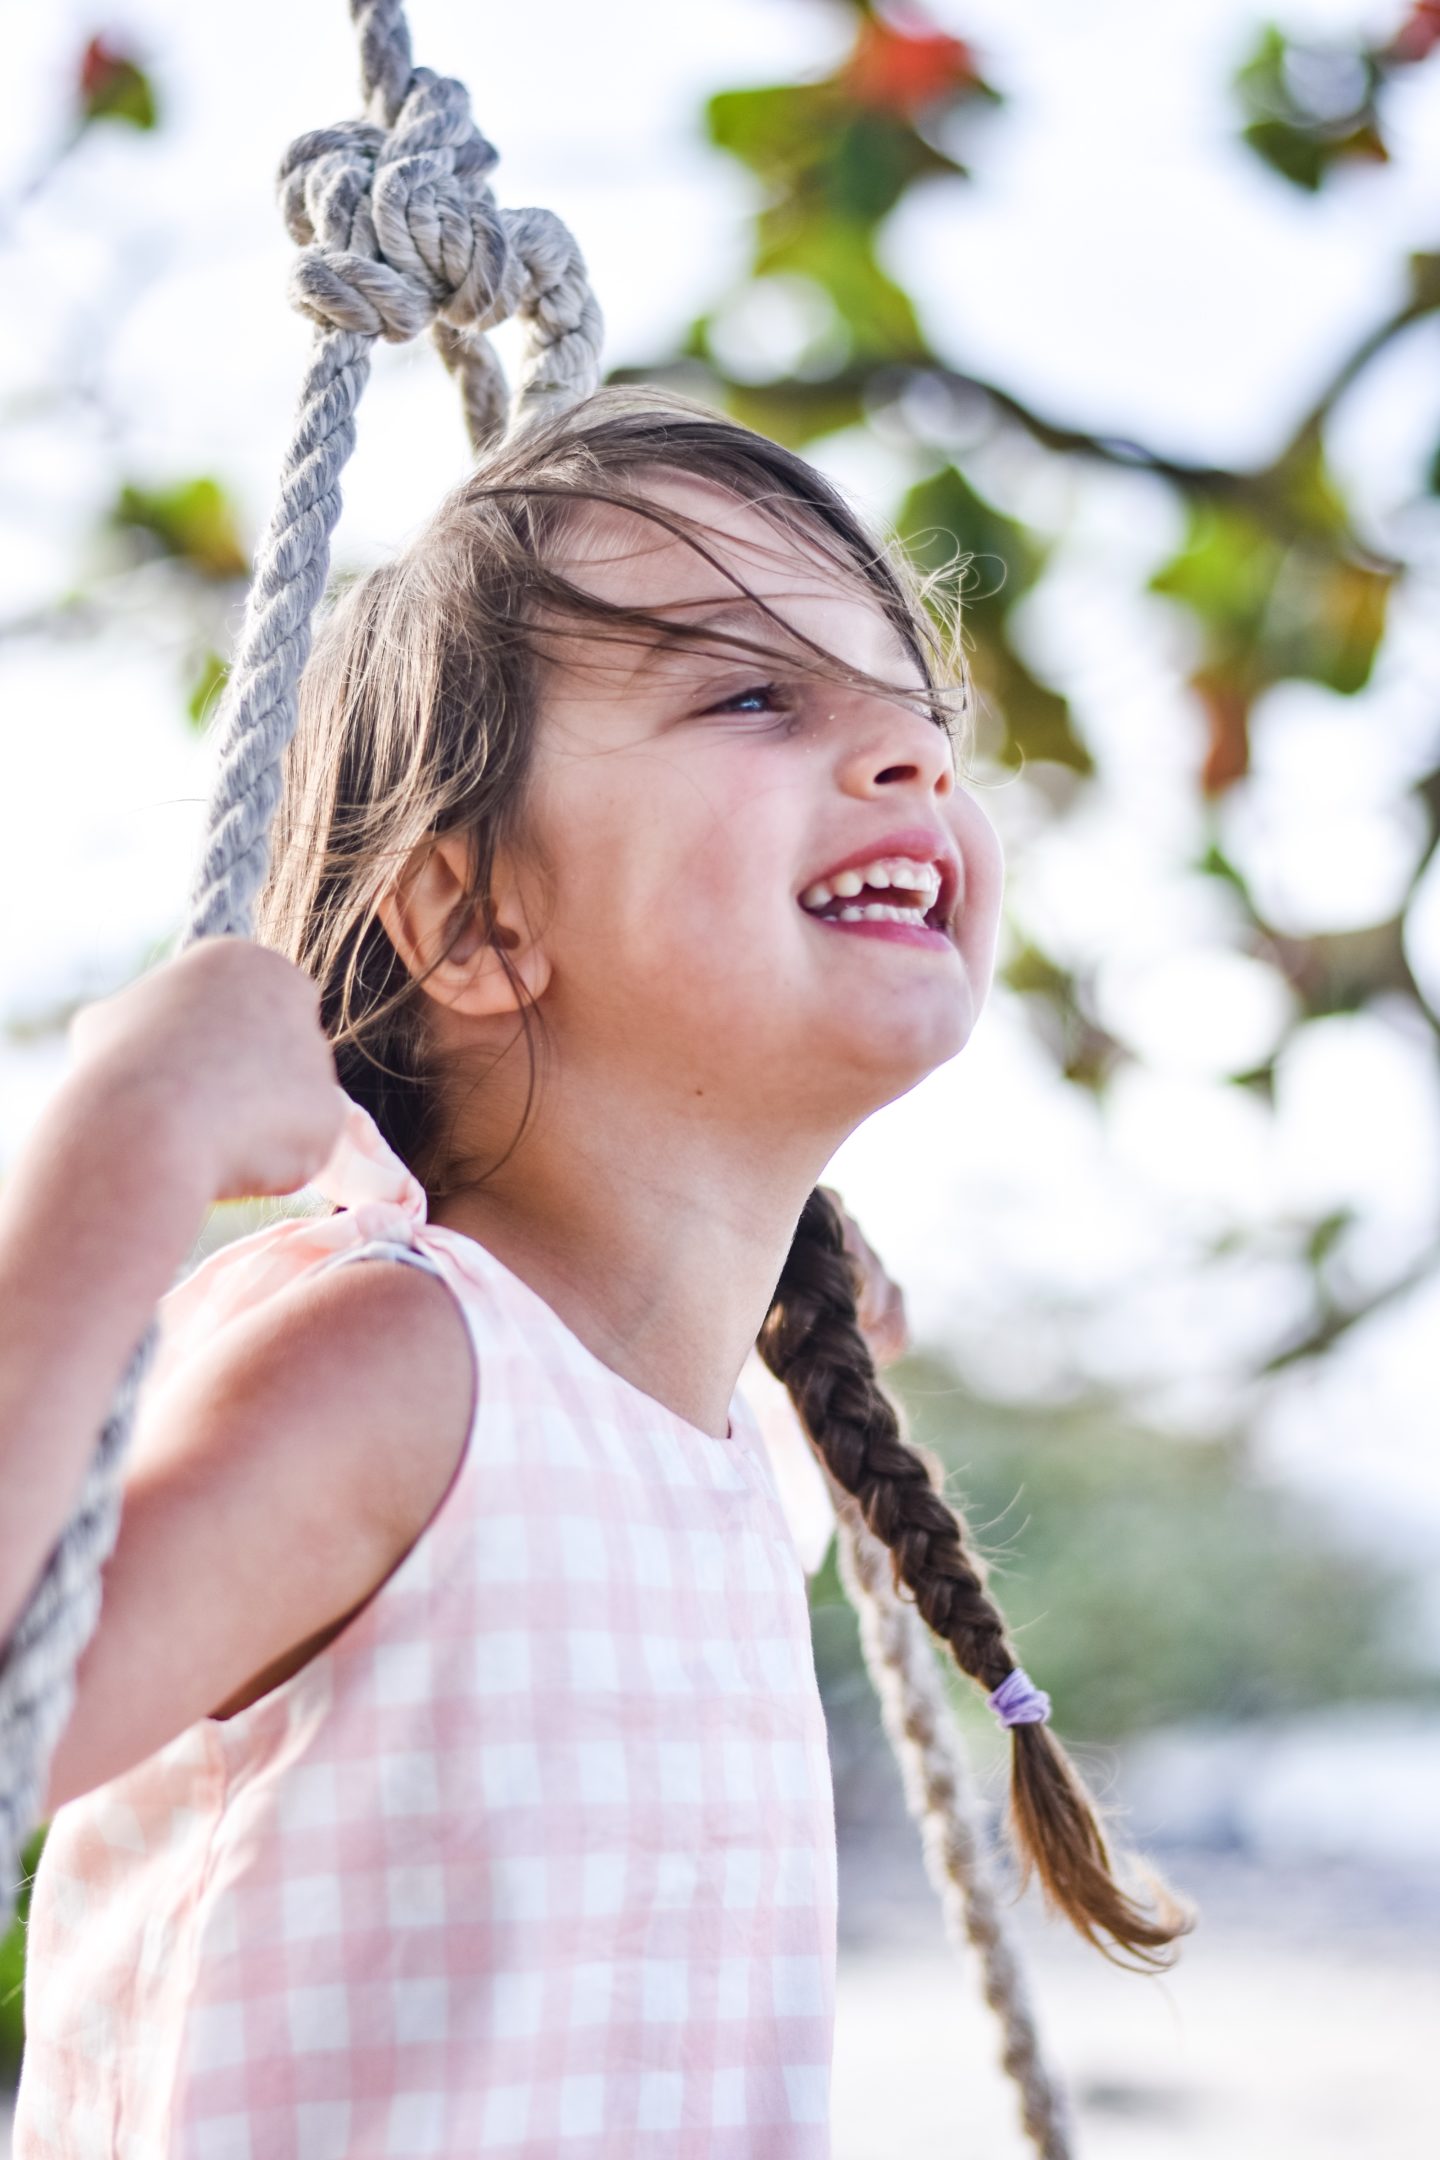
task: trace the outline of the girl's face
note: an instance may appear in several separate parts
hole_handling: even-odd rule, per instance
[[[563,637],[547,674],[530,799],[531,823],[553,881],[524,900],[549,964],[541,1008],[563,1064],[568,1045],[633,1067],[637,1088],[685,1092],[699,1115],[839,1136],[964,1047],[987,993],[993,965],[1003,874],[999,837],[977,802],[957,785],[950,740],[922,711],[743,655]],[[647,490],[656,503],[699,519],[717,536],[709,546],[790,624],[841,658],[897,684],[923,681],[875,599],[757,511],[708,484],[663,474]],[[565,541],[563,572],[604,599],[782,644],[784,638],[694,549],[644,518],[596,507]],[[848,865],[890,863],[892,892],[919,901],[906,925],[823,919],[814,887]],[[887,897],[841,890],[825,913]],[[950,910],[948,931],[917,927],[934,904]],[[932,866],[906,883],[900,860]]]

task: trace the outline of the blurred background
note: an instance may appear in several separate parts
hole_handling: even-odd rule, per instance
[[[1035,1680],[1117,1828],[1200,1905],[1200,1925],[1164,1978],[1118,1972],[1025,1897],[1012,1906],[1048,2051],[1071,2088],[1090,2160],[1418,2160],[1436,2150],[1428,2067],[1440,1997],[1440,63],[1440,3],[1202,0],[860,5],[853,0],[557,0],[543,14],[477,0],[411,0],[417,58],[464,80],[499,151],[501,200],[550,204],[576,231],[606,312],[611,373],[677,384],[803,450],[928,562],[961,553],[978,731],[970,779],[1004,838],[1009,890],[995,989],[970,1046],[846,1143],[830,1174],[907,1292],[916,1350],[893,1374],[918,1438],[941,1453]],[[288,249],[270,183],[288,139],[354,109],[352,34],[341,0],[258,0],[224,15],[163,0],[9,2],[0,105],[0,700],[5,812],[0,864],[0,1172],[63,1068],[66,1018],[164,950],[186,890],[212,758],[207,734],[311,335],[284,302]],[[832,1564],[813,1588],[815,1651],[830,1718],[843,1872],[835,2160],[1024,2153],[973,1965],[947,1948]],[[378,348],[334,556],[341,576],[393,550],[466,467],[458,404],[431,348]],[[997,1824],[1009,1743],[959,1685],[956,1706]],[[0,2092],[19,2062],[21,1930],[0,1950]]]

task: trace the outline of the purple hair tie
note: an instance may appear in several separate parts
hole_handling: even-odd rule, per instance
[[[988,1697],[988,1704],[1006,1728],[1020,1724],[1048,1722],[1052,1702],[1048,1694],[1036,1688],[1022,1668],[1016,1667]]]

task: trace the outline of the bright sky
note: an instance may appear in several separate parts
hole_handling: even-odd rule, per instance
[[[1222,893],[1177,867],[1203,840],[1192,792],[1200,722],[1176,687],[1185,629],[1139,586],[1178,538],[1174,504],[1132,475],[1083,482],[1011,449],[975,467],[990,493],[1065,536],[1024,624],[1036,662],[1070,693],[1105,773],[1086,810],[1040,840],[1031,782],[991,786],[985,800],[1007,844],[1011,917],[1072,963],[1095,966],[1105,1018],[1147,1057],[1102,1110],[1056,1082],[1012,1001],[997,993],[965,1053],[848,1142],[832,1173],[908,1291],[917,1335],[956,1346],[978,1381],[1005,1393],[1064,1393],[1075,1371],[1135,1387],[1177,1432],[1252,1415],[1263,1462],[1333,1496],[1342,1521],[1440,1552],[1432,1358],[1440,1294],[1399,1306],[1323,1373],[1246,1398],[1233,1379],[1237,1357],[1305,1314],[1305,1285],[1275,1236],[1224,1266],[1198,1264],[1206,1238],[1351,1199],[1365,1220],[1335,1258],[1337,1284],[1389,1281],[1437,1234],[1440,1104],[1433,1035],[1385,1011],[1309,1029],[1282,1065],[1278,1123],[1216,1076],[1267,1054],[1287,1016],[1283,987],[1241,951]],[[894,220],[886,245],[946,352],[1061,417],[1221,462],[1264,457],[1364,325],[1395,305],[1406,250],[1440,245],[1440,64],[1417,72],[1388,102],[1394,165],[1357,171],[1312,203],[1234,149],[1225,84],[1263,12],[1249,0],[952,1],[934,13],[973,42],[1012,103],[975,132],[973,188],[931,187]],[[162,0],[119,0],[106,19],[78,0],[8,10],[0,105],[0,205],[44,159],[80,45],[102,20],[149,51],[168,117],[158,138],[98,129],[37,201],[0,222],[7,304],[0,326],[0,407],[31,401],[35,417],[0,434],[0,618],[53,598],[118,481],[217,473],[258,531],[268,510],[309,332],[283,299],[290,247],[273,204],[270,174],[291,135],[354,110],[352,38],[342,0],[253,0],[238,14]],[[576,229],[606,311],[611,362],[651,358],[743,268],[751,188],[744,174],[700,143],[694,115],[710,89],[824,69],[846,45],[849,13],[818,0],[622,0],[528,11],[469,0],[412,0],[416,56],[469,82],[480,121],[501,149],[501,199],[548,203]],[[9,806],[0,871],[0,1013],[35,1014],[82,982],[104,987],[171,930],[189,871],[210,758],[179,720],[178,665],[138,617],[101,641],[0,641],[0,714]],[[1288,685],[1265,703],[1254,774],[1227,805],[1221,832],[1282,928],[1350,928],[1390,912],[1427,837],[1403,790],[1433,756],[1440,677],[1440,520],[1411,518],[1406,541],[1429,567],[1360,699]],[[459,415],[433,353],[380,348],[347,481],[337,563],[365,564],[399,541],[464,469]],[[1336,419],[1335,459],[1382,538],[1440,436],[1440,329],[1415,330]],[[0,1049],[0,1163],[13,1152],[57,1066],[55,1050]],[[818,456],[875,513],[891,509],[904,470],[884,443],[841,437]],[[1290,28],[1389,28],[1401,9],[1296,0],[1281,11]],[[91,418],[44,414],[42,392],[80,353],[99,362]],[[1440,1001],[1440,870],[1412,921],[1413,965]]]

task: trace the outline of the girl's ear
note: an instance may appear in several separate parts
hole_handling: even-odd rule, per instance
[[[498,948],[533,1000],[539,1000],[551,977],[548,957],[530,931],[517,886],[498,860],[492,880],[493,937],[486,939],[481,904],[471,898],[472,853],[463,835],[447,835],[417,848],[399,882],[378,904],[379,918],[399,957],[425,993],[450,1010],[473,1018],[519,1011],[519,1000]]]

